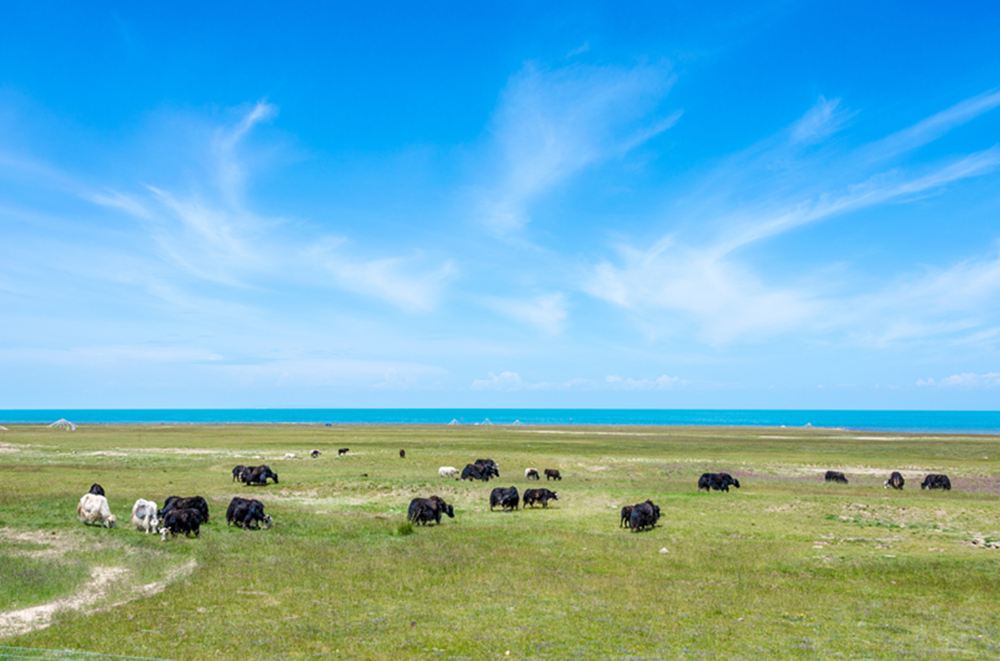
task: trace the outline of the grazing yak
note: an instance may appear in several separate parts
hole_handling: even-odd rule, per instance
[[[76,511],[79,520],[83,523],[90,525],[97,525],[109,528],[115,527],[116,523],[116,517],[112,514],[107,500],[105,496],[91,493],[87,493],[81,497]]]
[[[238,527],[246,529],[260,529],[261,523],[266,530],[272,526],[272,518],[264,513],[264,506],[261,501],[254,499],[247,499],[239,497],[233,497],[226,512],[227,526],[234,524]]]
[[[167,537],[183,533],[188,537],[193,533],[195,537],[200,536],[200,526],[203,521],[201,513],[198,509],[188,508],[172,508],[167,512],[163,518],[163,524],[160,529],[161,539],[166,542]]]
[[[201,496],[186,497],[170,496],[164,502],[164,506],[159,512],[159,517],[164,520],[170,511],[177,509],[193,509],[199,512],[202,524],[209,522],[209,510],[207,501]]]
[[[478,463],[467,464],[461,474],[461,480],[475,480],[488,481],[493,477],[498,475],[498,471],[492,466],[485,464]]]
[[[107,496],[104,489],[99,483],[95,483],[90,486],[88,493],[101,496]]]
[[[941,474],[928,474],[921,484],[921,489],[936,489],[951,490],[951,485],[950,480],[947,475]]]
[[[498,464],[493,460],[488,458],[486,459],[476,459],[474,463],[479,469],[483,473],[489,477],[494,477],[499,478],[500,474]]]
[[[517,488],[513,486],[508,488],[498,487],[493,489],[489,497],[490,506],[490,510],[493,511],[494,507],[499,506],[505,511],[516,510],[519,506],[519,494]]]
[[[902,490],[905,484],[905,480],[900,472],[896,471],[893,471],[888,479],[884,483],[884,488],[893,488],[898,490]]]
[[[399,457],[405,459],[406,455],[406,453],[405,449],[400,449],[399,452]]]
[[[740,482],[727,473],[703,473],[698,480],[698,489],[722,491],[728,492],[730,485],[740,489]]]
[[[630,526],[629,525],[631,514],[634,506],[623,506],[620,512],[620,527],[626,528]]]
[[[547,480],[561,480],[562,478],[559,470],[555,469],[548,469],[548,468],[543,470]]]
[[[829,470],[825,472],[824,480],[827,482],[833,482],[843,484],[848,484],[848,481],[845,475],[841,472]]]
[[[660,517],[660,508],[650,500],[646,500],[645,502],[634,505],[629,514],[629,527],[634,532],[650,529],[655,527]]]
[[[435,495],[428,498],[413,498],[409,504],[407,518],[412,523],[422,525],[426,525],[433,521],[433,522],[440,525],[442,512],[450,518],[454,518],[454,509],[452,505],[446,503],[443,499]]]
[[[250,485],[266,485],[268,479],[272,479],[275,484],[279,482],[277,473],[271,470],[269,466],[264,465],[253,467],[248,467],[243,475],[245,484]]]
[[[339,448],[337,452],[339,456],[343,456],[349,453],[349,448],[345,447],[343,448]]]
[[[313,449],[310,453],[311,458],[316,459],[314,458],[318,458],[321,454],[320,450],[316,449]]]
[[[459,475],[459,471],[456,467],[448,466],[440,466],[438,472],[440,477],[454,478],[458,479]]]
[[[158,512],[158,506],[154,501],[146,500],[141,498],[136,500],[133,506],[131,514],[131,523],[137,530],[142,531],[148,534],[156,531],[159,523]]]
[[[531,480],[539,480],[540,476],[538,470],[534,468],[525,468],[524,474],[525,478]]]
[[[545,509],[549,500],[558,500],[557,493],[545,488],[538,488],[536,489],[526,489],[523,495],[523,503],[525,507],[529,506],[534,507],[535,502],[540,502]]]

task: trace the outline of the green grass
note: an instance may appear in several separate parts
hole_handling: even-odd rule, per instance
[[[859,434],[824,430],[577,428],[561,434],[506,428],[179,426],[175,427],[88,427],[71,434],[18,426],[0,438],[18,451],[0,454],[4,477],[0,500],[0,527],[17,531],[41,530],[76,536],[89,548],[64,560],[83,564],[148,562],[158,574],[193,559],[198,568],[163,591],[104,612],[65,614],[50,628],[1,640],[0,644],[170,658],[328,656],[347,658],[468,657],[561,658],[753,656],[1000,657],[1000,550],[971,544],[1000,537],[1000,438]],[[205,495],[214,515],[199,539],[161,540],[127,529],[128,512],[135,497],[162,500],[168,495]],[[547,485],[560,493],[549,509],[489,513],[488,492],[496,485],[535,486],[522,478],[525,466],[561,468],[565,480]],[[102,483],[122,527],[111,531],[81,526],[73,517],[76,501],[94,480]],[[270,531],[226,529],[223,512],[230,497],[250,493],[263,500],[275,523]],[[408,527],[404,515],[410,497],[437,493],[455,505],[456,516],[437,527]],[[618,528],[618,508],[649,497],[664,509],[660,528],[637,535]],[[439,465],[461,466],[480,456],[498,460],[503,478],[488,484],[441,480]],[[232,465],[264,461],[280,474],[281,484],[252,489],[229,481]],[[744,488],[727,493],[697,493],[695,481],[707,469],[736,473]],[[0,589],[0,610],[73,588],[72,580],[34,597],[23,585]],[[955,486],[950,493],[922,492],[910,472],[948,472]],[[880,483],[896,468],[908,476],[904,492],[885,491]],[[821,482],[824,469],[844,470],[851,482],[845,486]],[[324,452],[316,461],[306,455],[314,447]],[[352,448],[347,457],[335,456],[342,445]],[[0,537],[0,554],[14,548]]]
[[[88,576],[85,565],[78,562],[59,562],[20,556],[8,553],[0,553],[0,610],[30,606],[46,602],[67,593],[80,586]],[[29,545],[11,544],[11,550],[29,550]]]

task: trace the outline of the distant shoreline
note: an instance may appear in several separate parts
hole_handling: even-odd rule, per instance
[[[434,408],[405,409],[383,408],[318,409],[262,408],[258,409],[18,409],[0,410],[0,425],[45,425],[64,418],[78,425],[253,425],[416,426],[579,427],[690,427],[755,428],[870,432],[1000,434],[1000,411],[942,411],[747,409],[684,409]]]

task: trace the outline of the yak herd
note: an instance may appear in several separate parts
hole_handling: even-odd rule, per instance
[[[201,525],[209,521],[209,505],[203,496],[182,497],[169,495],[160,509],[155,501],[139,498],[133,505],[130,522],[137,530],[147,533],[158,532],[163,540],[179,534],[198,537]],[[546,488],[527,488],[522,495],[515,486],[494,488],[489,495],[489,510],[512,511],[540,504],[546,510],[550,501],[559,501],[557,493]],[[270,529],[272,518],[264,512],[264,504],[259,500],[233,496],[226,513],[227,526],[232,525],[248,530]],[[112,528],[118,519],[111,512],[103,487],[95,482],[79,501],[77,513],[80,522]],[[440,524],[443,515],[454,519],[454,507],[435,494],[428,498],[413,498],[407,510],[407,520],[416,525]],[[636,532],[655,528],[660,517],[660,507],[648,500],[621,508],[620,526]],[[499,465],[492,459],[486,458],[468,464],[460,471],[452,466],[441,466],[438,472],[441,477],[485,481],[500,477]],[[237,465],[231,470],[232,480],[251,486],[262,486],[279,482],[278,474],[266,465],[255,466]],[[730,487],[740,489],[740,481],[726,472],[702,474],[697,481],[698,490],[729,492]],[[922,489],[951,490],[950,478],[942,474],[928,474],[920,485]],[[524,470],[524,479],[539,481],[543,473],[547,480],[562,480],[560,470],[547,468],[542,471],[529,467]],[[885,488],[904,489],[905,481],[900,472],[894,470],[884,484]],[[824,473],[824,481],[840,484],[849,484],[843,472],[829,470]],[[337,456],[347,455],[349,448],[340,448]],[[320,450],[313,450],[309,455],[318,459]],[[405,458],[405,451],[400,449],[399,456]]]

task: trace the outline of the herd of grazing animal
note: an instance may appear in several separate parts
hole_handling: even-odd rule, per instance
[[[209,522],[209,509],[207,500],[200,496],[185,497],[169,496],[160,509],[154,501],[139,498],[133,504],[130,522],[134,528],[147,534],[158,532],[163,540],[181,534],[198,537],[201,525]],[[559,500],[557,493],[546,488],[525,489],[523,497],[515,486],[494,488],[489,495],[489,508],[510,511],[518,510],[521,506],[534,508],[537,503],[547,510],[549,502]],[[117,519],[110,509],[104,488],[95,482],[80,499],[77,508],[78,519],[83,523],[111,528],[115,527]],[[226,513],[227,526],[235,525],[244,529],[270,529],[272,518],[264,512],[264,504],[259,500],[233,496]],[[440,524],[443,515],[454,519],[454,507],[435,494],[428,498],[412,498],[407,511],[407,520],[416,525]],[[642,503],[621,507],[619,526],[637,532],[655,528],[661,514],[661,508],[648,499]],[[487,457],[466,465],[461,472],[454,466],[440,466],[438,476],[452,479],[488,481],[500,477],[499,464]],[[254,466],[238,465],[231,470],[232,480],[248,485],[263,486],[270,480],[277,485],[279,476],[267,465]],[[702,474],[697,481],[698,490],[728,492],[730,487],[741,488],[740,481],[726,472]],[[951,490],[951,480],[944,474],[927,474],[920,489]],[[529,467],[524,470],[524,479],[538,481],[543,473],[547,480],[563,480],[559,470],[547,468],[540,473],[536,468]],[[883,486],[899,490],[904,488],[905,480],[900,472],[894,470]],[[824,475],[824,482],[849,484],[844,472],[827,470]],[[338,457],[348,454],[349,448],[338,449]],[[314,449],[309,456],[317,459],[321,453]],[[399,457],[405,459],[406,451],[400,448]]]

